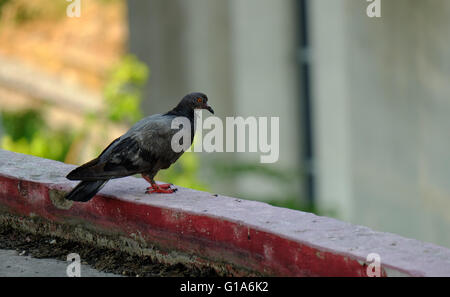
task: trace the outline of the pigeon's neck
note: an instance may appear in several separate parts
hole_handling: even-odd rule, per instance
[[[194,109],[184,105],[180,103],[173,109],[164,115],[169,115],[179,117],[184,117],[188,118],[191,124],[191,144],[192,142],[194,137],[195,131],[195,120],[194,122],[195,114]]]
[[[166,113],[166,115],[170,115],[186,117],[192,122],[194,121],[194,109],[191,108],[180,104],[170,111]]]

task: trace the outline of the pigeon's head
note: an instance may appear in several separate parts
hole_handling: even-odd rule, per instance
[[[183,98],[182,103],[183,103],[189,106],[190,108],[195,109],[205,109],[214,114],[214,112],[212,108],[208,105],[208,98],[205,94],[196,92],[197,93],[191,93],[187,95]]]

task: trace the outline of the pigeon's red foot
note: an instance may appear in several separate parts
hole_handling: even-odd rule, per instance
[[[168,194],[176,192],[177,191],[176,187],[175,189],[170,188],[171,184],[163,184],[157,185],[155,184],[154,186],[148,187],[145,193],[147,194],[156,193],[161,193]]]

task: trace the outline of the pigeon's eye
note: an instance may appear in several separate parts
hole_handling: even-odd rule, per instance
[[[202,98],[197,98],[197,102],[200,103],[202,102]]]

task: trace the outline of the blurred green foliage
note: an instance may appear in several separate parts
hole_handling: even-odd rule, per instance
[[[158,174],[157,179],[175,184],[184,187],[198,190],[203,191],[208,191],[209,189],[207,185],[201,182],[198,178],[198,173],[200,164],[197,156],[194,152],[190,152],[182,155],[178,161],[174,164],[167,170],[161,171]]]
[[[11,2],[11,0],[0,0],[0,17],[1,17],[3,9],[4,6],[9,2]]]
[[[149,72],[147,65],[140,61],[133,55],[126,55],[113,70],[110,75],[109,79],[104,88],[104,96],[106,101],[108,118],[114,122],[121,122],[132,123],[138,120],[142,117],[140,110],[140,106],[142,98],[142,88],[148,80]]]
[[[50,129],[45,122],[40,111],[34,110],[26,110],[17,112],[1,112],[1,123],[3,127],[3,133],[5,134],[1,139],[1,147],[5,149],[21,153],[28,154],[60,161],[64,161],[66,155],[73,140],[73,134],[64,129],[58,130]]]
[[[238,180],[250,176],[255,177],[260,180],[266,180],[271,183],[277,183],[284,190],[277,195],[271,193],[266,196],[246,196],[239,193],[239,197],[251,200],[261,200],[275,206],[310,212],[319,213],[315,206],[306,202],[306,199],[301,199],[293,185],[304,177],[302,173],[303,172],[291,170],[282,170],[272,166],[255,162],[244,161],[236,161],[232,162],[228,161],[215,161],[212,165],[213,174],[215,179],[224,180],[234,179]]]
[[[287,196],[282,193],[281,193],[280,197],[273,197],[269,200],[266,202],[274,206],[292,209],[296,210],[300,210],[305,212],[309,212],[318,214],[318,211],[315,206],[309,203],[301,201],[298,196],[293,195],[289,196]]]
[[[241,162],[217,161],[213,163],[213,168],[219,178],[230,178],[238,176],[247,175],[252,175],[257,176],[261,178],[267,178],[275,182],[283,184],[287,186],[302,177],[301,173],[296,171],[282,170],[278,169],[267,164],[263,164],[254,162]]]
[[[4,10],[7,9],[12,12],[10,16],[12,21],[19,25],[39,18],[59,18],[65,16],[65,12],[68,4],[66,1],[42,0],[35,0],[31,1],[27,0],[0,0],[0,18]]]
[[[23,138],[29,142],[40,128],[45,126],[45,123],[39,111],[31,110],[24,110],[26,111],[10,112],[2,112],[2,123],[3,127],[7,133],[11,137],[13,141],[17,141],[22,138]]]
[[[304,173],[300,170],[285,170],[267,164],[263,164],[255,162],[229,161],[225,162],[221,161],[216,161],[211,165],[213,170],[213,178],[221,180],[240,179],[250,176],[255,177],[260,180],[267,180],[268,182],[278,184],[277,188],[282,189],[279,193],[271,193],[264,196],[259,195],[255,196],[239,193],[236,195],[244,199],[265,201],[274,206],[314,213],[321,216],[336,217],[337,213],[335,209],[331,208],[318,208],[316,204],[308,202],[307,199],[302,198],[297,191],[295,185],[304,178]]]

